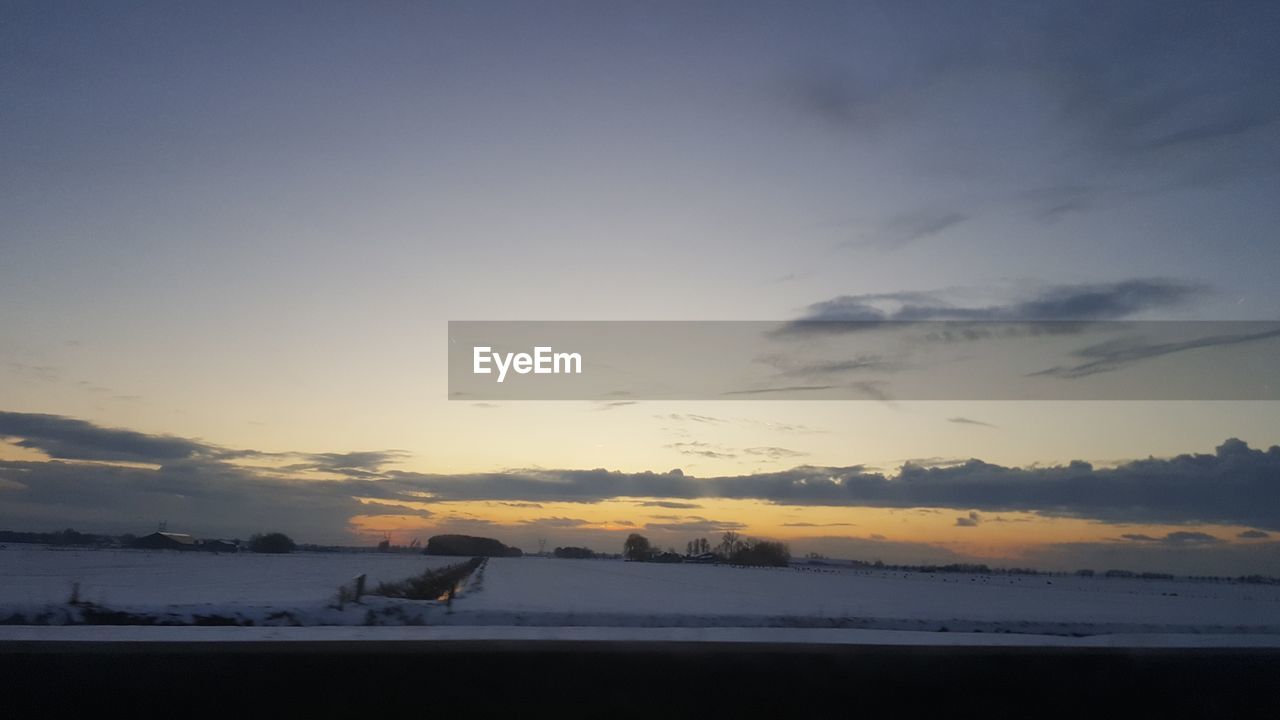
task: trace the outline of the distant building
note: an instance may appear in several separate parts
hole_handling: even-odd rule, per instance
[[[235,553],[239,551],[239,547],[233,542],[226,540],[206,540],[199,544],[199,549],[209,552],[226,553]]]
[[[192,551],[201,549],[201,542],[192,536],[186,534],[166,532],[156,532],[139,538],[134,542],[133,547],[143,549],[159,549]]]

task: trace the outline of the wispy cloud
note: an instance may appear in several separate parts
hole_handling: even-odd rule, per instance
[[[898,248],[940,234],[968,220],[970,215],[952,210],[923,209],[897,215],[863,232],[857,238],[844,242],[843,247],[865,247]]]
[[[993,424],[985,422],[964,417],[952,417],[947,419],[948,422],[956,424],[960,424],[978,426],[990,428],[997,428],[997,426]]]
[[[1064,285],[1046,287],[1029,296],[1006,303],[975,306],[958,305],[948,300],[944,291],[884,293],[841,296],[810,305],[802,317],[788,326],[787,331],[840,331],[839,323],[912,322],[943,320],[984,322],[993,321],[1080,321],[1124,319],[1145,311],[1179,306],[1206,293],[1207,289],[1202,285],[1172,279],[1146,278],[1111,283]]]
[[[1268,330],[1262,332],[1216,335],[1178,342],[1146,343],[1130,338],[1121,338],[1093,345],[1074,352],[1073,356],[1087,361],[1074,365],[1053,367],[1031,373],[1032,376],[1049,376],[1066,379],[1075,379],[1117,370],[1154,358],[1206,348],[1240,345],[1280,337],[1280,330]]]

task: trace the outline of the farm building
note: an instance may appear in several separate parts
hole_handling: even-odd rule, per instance
[[[195,538],[187,534],[164,532],[156,532],[139,538],[134,543],[134,547],[144,549],[197,550],[201,549],[200,542]]]

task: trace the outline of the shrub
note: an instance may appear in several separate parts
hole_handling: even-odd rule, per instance
[[[382,582],[373,590],[371,594],[389,597],[422,600],[433,600],[452,597],[452,593],[460,583],[485,562],[485,557],[476,557],[466,562],[447,566],[443,568],[428,569],[421,575],[396,582]]]
[[[277,532],[263,534],[256,534],[251,537],[249,543],[250,552],[278,554],[291,553],[296,549],[296,543],[287,535]]]

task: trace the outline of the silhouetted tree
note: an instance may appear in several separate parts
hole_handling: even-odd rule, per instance
[[[736,541],[736,549],[729,557],[731,563],[742,565],[765,566],[787,566],[790,561],[789,550],[786,545],[780,542],[763,540],[749,539]]]
[[[558,558],[573,559],[590,559],[596,557],[596,554],[590,549],[583,547],[556,547],[553,552],[553,555]]]
[[[629,535],[624,544],[624,555],[628,560],[639,561],[643,561],[648,559],[652,552],[652,548],[648,539],[638,533],[633,533]]]
[[[718,548],[719,554],[727,558],[731,558],[742,546],[742,538],[736,531],[727,531],[723,533],[721,543]]]
[[[255,534],[250,538],[249,545],[250,552],[280,554],[293,552],[297,544],[287,535],[277,532],[264,534]]]

